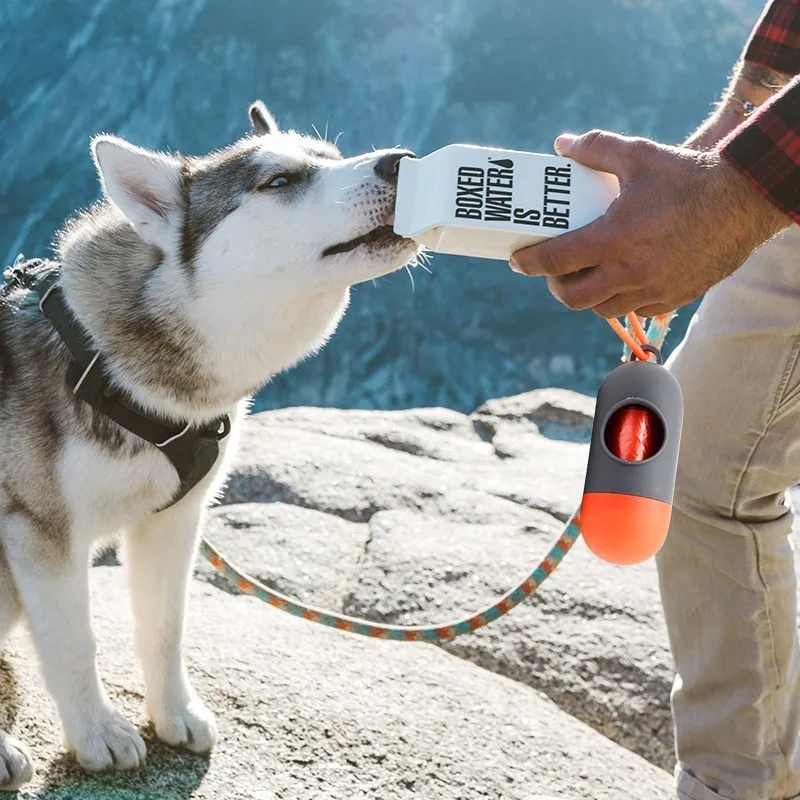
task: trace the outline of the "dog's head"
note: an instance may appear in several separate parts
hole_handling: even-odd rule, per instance
[[[224,281],[237,281],[239,296],[245,287],[257,297],[265,292],[284,296],[335,290],[388,273],[405,265],[418,251],[413,241],[396,236],[392,229],[399,160],[411,154],[402,150],[385,150],[345,159],[332,143],[281,130],[259,100],[249,108],[253,134],[222,150],[201,158],[183,158],[144,150],[116,137],[98,136],[91,145],[106,197],[128,219],[143,240],[158,247],[171,261],[180,263],[201,293],[204,286],[217,287]]]
[[[324,344],[344,312],[350,285],[386,274],[407,264],[418,252],[415,243],[392,233],[399,161],[408,151],[385,150],[345,159],[332,144],[292,132],[281,132],[264,106],[259,101],[249,108],[253,133],[222,150],[203,157],[188,158],[144,150],[116,137],[98,136],[91,145],[107,202],[94,207],[65,227],[57,239],[59,257],[63,264],[62,284],[71,308],[115,368],[116,381],[141,402],[179,418],[192,406],[212,415]]]

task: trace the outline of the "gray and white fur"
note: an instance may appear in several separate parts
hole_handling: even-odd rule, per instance
[[[0,636],[5,637],[20,616],[25,616],[39,654],[44,678],[60,712],[68,747],[87,770],[135,768],[143,762],[146,748],[138,731],[111,704],[97,672],[89,606],[88,569],[96,542],[121,534],[136,622],[136,640],[147,689],[146,702],[157,735],[167,743],[203,753],[211,749],[217,736],[214,719],[192,687],[181,655],[187,590],[203,515],[224,480],[250,395],[277,373],[324,346],[347,308],[349,286],[401,268],[416,256],[416,245],[392,233],[397,164],[405,151],[380,151],[345,160],[332,144],[280,130],[259,101],[250,108],[253,133],[221,151],[196,159],[148,151],[111,136],[97,136],[91,147],[105,198],[66,224],[55,244],[66,303],[105,359],[112,384],[145,409],[177,423],[204,424],[229,412],[233,428],[211,473],[178,503],[160,512],[179,487],[176,471],[158,449],[114,424],[74,396],[65,383],[67,352],[27,290],[12,289],[0,298],[0,594]],[[31,778],[33,764],[24,743],[0,731],[0,789],[14,790]]]

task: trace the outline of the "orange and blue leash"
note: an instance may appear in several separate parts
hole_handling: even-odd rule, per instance
[[[568,520],[560,537],[539,565],[519,584],[486,609],[450,623],[425,625],[391,625],[372,622],[325,610],[300,602],[267,587],[234,566],[204,538],[200,542],[199,553],[233,586],[241,593],[253,596],[280,610],[306,620],[348,632],[379,639],[418,642],[444,642],[484,627],[507,613],[533,594],[559,565],[581,534],[580,513],[578,508]],[[640,344],[651,344],[660,349],[668,332],[672,314],[653,316],[645,334],[636,315],[628,315],[628,330],[616,320],[608,320],[625,344],[625,356],[631,353],[646,361],[649,354],[641,349]]]

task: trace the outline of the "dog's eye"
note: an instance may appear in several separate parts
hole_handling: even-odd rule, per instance
[[[265,189],[281,188],[290,185],[292,182],[291,176],[284,174],[273,177],[258,188]]]

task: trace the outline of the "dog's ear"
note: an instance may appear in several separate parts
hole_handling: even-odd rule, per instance
[[[277,123],[274,118],[261,100],[256,100],[249,106],[249,116],[254,131],[259,135],[264,135],[277,133],[279,129]]]
[[[177,158],[139,148],[117,137],[103,135],[92,139],[91,147],[93,156],[106,198],[115,205],[136,228],[142,238],[149,242],[163,247],[168,234],[170,219],[181,206],[181,180],[182,162]]]

